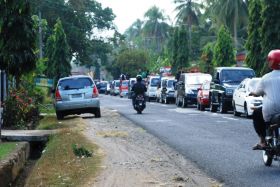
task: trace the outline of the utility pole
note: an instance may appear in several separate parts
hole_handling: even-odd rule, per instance
[[[41,22],[42,24],[41,16],[41,12],[39,9],[39,15],[38,13],[39,17],[39,58],[42,59],[43,57],[43,48],[42,33],[42,26]]]

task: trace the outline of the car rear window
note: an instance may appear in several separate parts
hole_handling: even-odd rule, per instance
[[[128,86],[128,81],[123,81],[122,84],[122,86]]]
[[[89,78],[72,78],[74,79],[69,79],[61,80],[59,83],[59,89],[65,90],[78,89],[82,89],[92,86],[93,83],[91,79]]]

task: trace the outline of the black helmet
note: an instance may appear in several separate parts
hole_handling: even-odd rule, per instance
[[[142,80],[142,76],[141,75],[137,75],[136,78],[137,82],[141,82]]]

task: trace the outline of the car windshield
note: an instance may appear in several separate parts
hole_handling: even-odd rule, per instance
[[[253,79],[249,81],[248,80],[247,91],[250,92],[255,91],[260,81],[260,79]]]
[[[123,81],[122,84],[122,86],[128,86],[128,81]]]
[[[158,85],[160,81],[160,79],[158,78],[153,78],[152,77],[151,82],[150,84],[152,85],[149,85],[154,87]]]
[[[118,81],[116,81],[115,86],[118,87],[120,86],[120,82]]]
[[[190,75],[192,76],[187,76],[186,79],[186,84],[189,85],[200,85],[206,80],[208,80],[212,77],[208,75]]]
[[[101,87],[107,87],[107,83],[106,82],[102,82],[98,85]]]
[[[89,87],[93,85],[93,81],[92,83],[91,79],[87,78],[74,78],[72,79],[65,79],[60,81],[59,84],[59,88],[63,90],[82,89]]]
[[[167,84],[168,89],[169,88],[172,88],[174,85],[175,80],[169,80]]]
[[[246,78],[251,78],[255,76],[255,74],[253,70],[223,70],[221,73],[221,77],[220,77],[222,82],[225,83],[239,83],[245,79]]]

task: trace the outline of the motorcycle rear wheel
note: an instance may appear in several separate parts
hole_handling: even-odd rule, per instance
[[[267,165],[268,167],[272,165],[273,158],[273,154],[272,156],[268,151],[264,150],[263,151],[263,161],[266,167]]]

